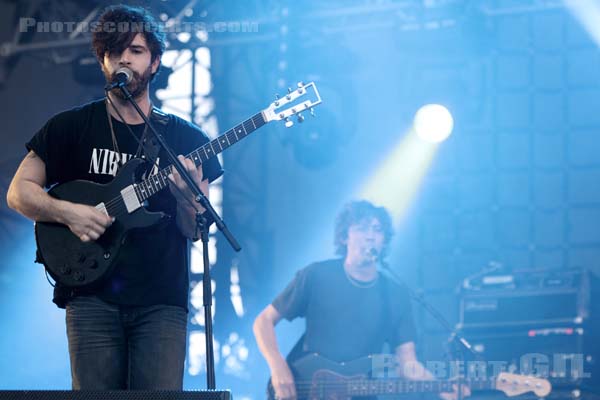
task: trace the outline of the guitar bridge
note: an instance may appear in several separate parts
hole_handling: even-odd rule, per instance
[[[102,202],[95,206],[96,209],[102,212],[108,216],[108,213],[105,204]]]

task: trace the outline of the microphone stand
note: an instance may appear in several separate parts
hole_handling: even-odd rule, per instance
[[[398,274],[391,270],[387,264],[381,261],[382,271],[386,273],[393,281],[407,290],[409,296],[423,307],[450,335],[448,341],[448,345],[454,347],[454,358],[460,363],[465,361],[465,352],[469,353],[477,359],[482,360],[481,355],[474,351],[471,344],[453,328],[446,318],[434,307],[428,302],[424,298],[421,294],[418,294],[401,279]],[[457,381],[458,400],[463,400],[462,387],[464,383],[459,370]]]
[[[235,251],[240,251],[241,247],[226,226],[224,222],[216,212],[205,195],[203,193],[169,146],[163,136],[156,130],[130,93],[126,87],[126,83],[122,82],[117,85],[125,97],[130,103],[141,117],[160,145],[165,150],[168,159],[178,172],[195,196],[194,200],[203,207]],[[210,273],[210,268],[208,256],[208,241],[209,225],[206,217],[198,212],[196,212],[196,237],[199,230],[201,231],[201,236],[203,247],[203,261],[204,265],[203,274],[203,301],[205,321],[205,327],[207,378],[207,389],[212,390],[216,390],[214,357],[212,315],[212,293]]]

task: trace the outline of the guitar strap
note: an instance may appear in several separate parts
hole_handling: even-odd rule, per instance
[[[381,288],[382,310],[379,326],[380,326],[380,332],[383,332],[384,336],[384,341],[391,345],[392,333],[390,327],[387,323],[391,320],[391,310],[389,290],[389,283],[387,279],[379,272],[381,276]],[[394,352],[395,348],[390,351]]]
[[[305,339],[307,333],[303,333],[303,334],[298,340],[295,344],[292,349],[288,354],[286,358],[288,365],[292,366],[294,362],[301,358],[309,353],[307,345]]]
[[[145,130],[142,140],[143,148],[143,152],[147,161],[151,162],[156,159],[160,150],[160,146],[153,134],[148,134],[148,130]],[[149,119],[159,134],[166,138],[166,130],[170,119],[169,115],[165,113],[161,110],[153,106]],[[140,154],[136,154],[136,158],[140,156]]]

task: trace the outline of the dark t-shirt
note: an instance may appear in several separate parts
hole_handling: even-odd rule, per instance
[[[125,305],[151,305],[158,304],[175,305],[187,308],[189,279],[188,272],[187,240],[180,232],[176,224],[176,202],[169,190],[165,189],[148,200],[148,210],[153,211],[162,211],[171,216],[168,222],[157,227],[131,232],[126,243],[121,249],[114,272],[102,285],[84,293],[97,295],[107,302]],[[26,145],[27,149],[34,151],[46,164],[47,186],[79,179],[102,183],[110,182],[120,167],[136,154],[139,144],[131,135],[126,126],[114,118],[112,120],[119,152],[114,151],[112,137],[104,101],[100,100],[55,115],[40,129]],[[171,114],[166,128],[158,128],[176,154],[188,154],[208,141],[207,136],[197,127]],[[222,174],[221,166],[215,157],[203,164],[203,177],[212,182]],[[74,293],[57,283],[54,293],[54,302],[62,308]],[[166,155],[162,149],[158,154],[158,166],[153,173],[169,165]],[[129,125],[139,139],[144,131],[144,124]]]
[[[301,270],[272,304],[283,317],[289,320],[299,317],[306,318],[306,328],[303,350],[307,352],[316,352],[327,358],[338,362],[354,360],[368,355],[381,353],[385,342],[393,349],[402,344],[415,340],[416,335],[409,296],[405,289],[394,283],[381,274],[373,286],[360,287],[352,283],[344,271],[343,260],[337,259],[312,264]]]

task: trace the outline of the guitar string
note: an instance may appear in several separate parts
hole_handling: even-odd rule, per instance
[[[449,393],[454,391],[454,388],[442,383],[441,387],[433,388],[425,388],[421,385],[418,387],[409,389],[408,385],[414,385],[414,383],[393,383],[391,385],[384,380],[375,384],[347,383],[349,382],[327,383],[324,384],[325,390],[344,391],[354,395],[371,394],[377,394],[382,395],[394,393],[396,394],[425,393]],[[296,392],[299,397],[309,397],[309,394],[320,388],[309,381],[296,384]],[[487,381],[481,382],[476,386],[474,380],[467,383],[473,389],[495,389],[494,385]],[[487,383],[484,385],[481,383]]]
[[[417,391],[418,392],[429,392],[444,391],[444,389],[453,390],[451,386],[457,384],[453,381],[420,381],[400,380],[391,384],[394,386],[403,389],[404,392],[409,393]],[[383,380],[367,380],[365,384],[361,381],[357,381],[352,385],[367,386],[367,389],[372,388],[375,384],[377,387],[390,385],[389,381]],[[469,381],[468,384],[480,388],[490,387],[494,380],[486,380],[482,381]],[[313,387],[314,385],[312,381],[297,381],[295,384],[296,388],[302,390]],[[326,387],[346,387],[352,384],[347,382],[339,382],[335,383],[326,383]],[[431,386],[430,388],[426,388],[427,384]],[[413,387],[409,389],[410,385]]]
[[[379,383],[375,386],[368,383],[366,387],[362,386],[354,386],[357,384],[345,383],[327,383],[323,385],[326,389],[336,391],[342,391],[357,395],[366,393],[371,394],[380,394],[382,395],[391,393],[389,384],[381,384]],[[394,384],[390,387],[393,389],[393,393],[399,394],[422,393],[452,392],[453,388],[444,388],[437,390],[409,390],[404,387]],[[297,397],[305,397],[313,391],[319,389],[318,384],[316,387],[311,383],[297,387],[296,388]],[[447,391],[442,389],[448,389]]]
[[[211,141],[210,141],[201,147],[202,148],[210,143],[213,155],[217,155],[212,144],[214,141],[218,142],[223,136],[227,137],[228,143],[228,148],[231,144],[229,138],[231,133],[233,133],[239,142],[240,139],[235,132],[237,128],[241,134],[240,125],[244,130],[245,134],[243,137],[247,136],[249,134],[245,128],[245,124],[250,121],[252,121],[254,128],[249,132],[251,133],[255,130],[264,125],[268,121],[264,121],[264,117],[262,116],[262,112],[260,112],[238,125],[225,132],[224,134]],[[108,212],[109,207],[116,211],[115,215],[108,214],[115,217],[123,214],[123,206],[120,205],[121,203],[122,196],[118,196],[105,203],[105,208]],[[159,174],[166,170],[171,168],[173,166],[170,166],[159,172]],[[149,196],[151,196],[165,188],[162,188],[153,193]],[[186,158],[194,152],[198,152],[199,148],[189,154]],[[256,122],[261,122],[262,119],[262,124],[257,126]],[[224,150],[220,144],[221,150],[219,153]],[[141,182],[144,183],[149,180],[148,179]],[[117,209],[113,207],[116,203]],[[136,191],[136,197],[139,195]],[[125,205],[125,212],[127,212]],[[205,152],[206,155],[206,149]]]
[[[400,385],[425,386],[440,386],[452,384],[457,382],[453,380],[415,380],[390,378],[383,378],[379,379],[375,378],[366,378],[364,379],[356,379],[355,382],[387,382],[392,381]],[[479,385],[484,384],[488,384],[492,383],[496,381],[496,379],[471,379],[466,382],[473,383]],[[313,380],[299,380],[294,383],[305,384],[312,384]]]
[[[435,390],[409,390],[403,386],[391,385],[387,384],[367,385],[366,387],[354,386],[357,384],[343,383],[328,383],[324,385],[325,390],[342,391],[355,395],[368,394],[377,395],[375,394],[383,395],[392,393],[396,394],[425,393],[450,393],[455,390],[452,388],[442,388]],[[312,392],[319,389],[318,384],[316,387],[312,384],[296,387],[296,392],[299,398],[306,397]]]
[[[116,217],[124,215],[128,213],[127,208],[122,196],[117,196],[105,203],[104,206],[109,216]],[[154,188],[155,191],[149,195],[146,199],[150,197],[166,188],[166,184],[165,186],[159,189]],[[171,172],[172,165],[167,167],[159,173],[167,172]],[[138,201],[141,200],[138,196],[137,190],[135,194],[138,199]],[[141,182],[145,182],[152,178],[149,178]],[[150,193],[149,189],[146,191]],[[151,177],[154,178],[155,176]]]
[[[219,154],[223,149],[220,144],[221,149],[218,153],[214,151],[213,142],[219,142],[220,137],[226,136],[230,146],[229,137],[232,132],[236,137],[238,141],[240,140],[235,133],[235,129],[242,125],[247,137],[248,134],[246,129],[243,124],[251,120],[256,127],[256,122],[260,122],[261,115],[257,114],[236,127],[232,128],[222,135],[208,142],[199,148],[186,155],[186,158],[190,158],[194,152],[199,154],[199,150],[210,144],[213,154]],[[122,200],[122,196],[117,196],[104,204],[105,208],[110,216],[117,217],[128,213],[126,206]],[[155,175],[140,182],[147,186],[146,182],[160,174],[164,174],[166,172],[171,172],[173,165],[170,165],[159,172]],[[152,196],[166,187],[166,186],[157,190],[148,197]],[[110,207],[114,213],[108,212]],[[258,127],[249,132],[251,133],[258,128]],[[136,198],[138,195],[136,191]]]
[[[434,391],[437,389],[452,389],[444,386],[456,384],[453,382],[451,383],[431,383],[432,388],[426,388],[428,390]],[[419,387],[421,391],[425,391],[425,385],[421,384],[417,385],[411,382],[412,383],[393,383],[394,386],[402,387],[409,391],[406,387],[410,385]],[[379,385],[385,382],[386,385],[389,385],[390,383],[384,379],[378,381],[367,381],[367,383],[354,383],[358,385],[363,385],[370,386],[374,384]],[[301,381],[299,382],[295,382],[295,387],[304,387],[313,386],[313,381]],[[333,385],[346,386],[350,383],[331,383],[326,386]],[[437,385],[437,388],[432,387]],[[361,380],[357,382],[362,382]]]
[[[214,151],[214,146],[213,148],[212,143],[216,141],[221,137],[226,135],[229,136],[231,132],[235,134],[235,128],[232,128],[224,134],[217,138],[205,144],[199,148],[186,155],[186,158],[191,159],[193,154],[196,153],[200,154],[199,150],[205,147],[210,144],[211,146],[211,150],[215,155],[220,153],[223,149],[220,144],[221,149],[218,153]],[[170,165],[151,177],[144,180],[140,183],[146,183],[146,182],[160,174],[164,174],[166,172],[171,172],[173,165]],[[120,197],[117,196],[105,203],[106,208],[107,207],[119,201]],[[260,121],[259,115],[256,115],[251,118],[255,123]],[[236,139],[241,140],[237,136],[236,134]],[[162,188],[156,191],[162,190]],[[211,158],[210,156],[207,160]]]

